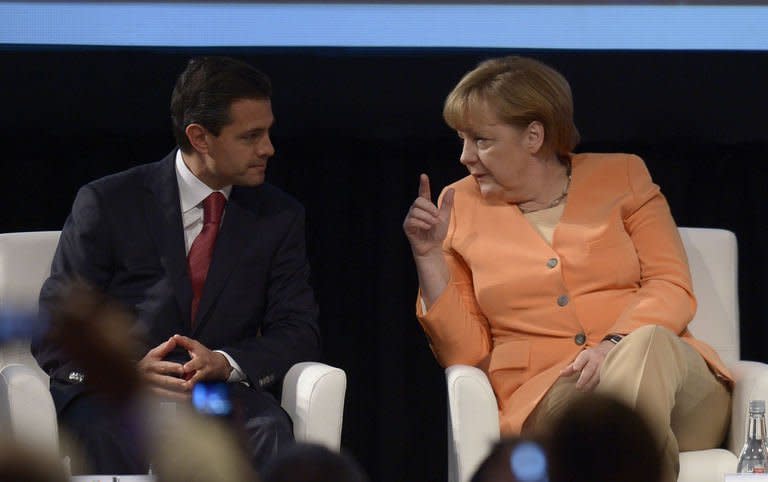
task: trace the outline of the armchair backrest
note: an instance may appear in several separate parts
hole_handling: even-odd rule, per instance
[[[679,231],[685,247],[693,279],[693,286],[698,305],[696,314],[689,327],[695,337],[704,341],[714,348],[726,364],[730,365],[740,359],[739,318],[737,272],[738,263],[737,242],[734,233],[721,229],[680,227]]]
[[[42,285],[49,275],[53,256],[60,236],[60,231],[43,231],[39,232],[0,233],[0,310],[37,310],[39,293]],[[33,367],[37,366],[29,353],[28,344],[24,342],[6,344],[0,351],[0,367],[13,363],[27,364]],[[39,370],[39,375],[48,381],[43,372]]]
[[[51,264],[61,231],[41,231],[39,232],[24,232],[0,234],[0,306],[5,307],[28,308],[37,308],[38,297],[42,284],[50,274]]]

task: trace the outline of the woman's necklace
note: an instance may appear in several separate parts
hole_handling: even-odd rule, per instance
[[[567,179],[561,194],[553,200],[547,205],[543,207],[535,208],[524,208],[519,205],[517,206],[523,214],[548,209],[555,207],[559,205],[567,198],[569,189],[571,182],[572,177],[571,172],[571,167],[572,166],[568,165],[566,175],[567,173]]]

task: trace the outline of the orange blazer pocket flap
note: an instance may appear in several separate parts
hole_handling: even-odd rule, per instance
[[[529,367],[530,353],[530,342],[526,340],[516,340],[514,341],[508,341],[496,346],[491,353],[491,358],[489,364],[489,372],[506,369],[525,368]]]

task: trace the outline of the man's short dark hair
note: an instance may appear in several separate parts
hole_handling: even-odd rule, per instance
[[[229,109],[234,101],[242,99],[269,99],[272,94],[271,82],[265,74],[244,62],[227,57],[199,57],[189,60],[186,69],[179,75],[172,94],[170,108],[174,134],[176,141],[183,151],[189,152],[192,147],[185,132],[186,127],[193,123],[199,124],[218,137],[222,128],[230,122]]]

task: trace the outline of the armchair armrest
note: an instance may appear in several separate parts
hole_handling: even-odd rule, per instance
[[[321,444],[335,450],[340,450],[344,402],[346,386],[346,373],[342,370],[319,362],[302,362],[291,367],[284,378],[281,404],[291,417],[294,427],[294,435],[297,440]]]
[[[56,412],[51,395],[47,386],[41,379],[38,373],[30,367],[22,364],[10,364],[0,368],[0,431],[11,434],[14,440],[37,451],[42,451],[57,456],[59,452],[57,419]]]
[[[768,401],[768,364],[751,361],[737,361],[729,366],[735,379],[732,401],[732,410],[731,427],[728,438],[728,449],[738,456],[744,442],[746,423],[749,401],[759,399]]]
[[[497,402],[490,384],[484,372],[477,368],[465,365],[454,365],[445,369],[448,393],[448,414],[449,418],[448,439],[449,482],[465,482],[469,480],[479,465],[489,453],[494,443],[499,440],[500,434]]]

